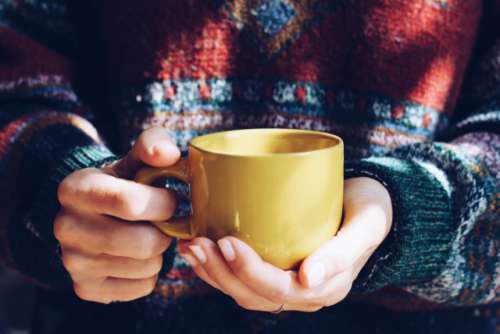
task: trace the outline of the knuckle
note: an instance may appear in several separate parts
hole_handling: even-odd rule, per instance
[[[77,257],[66,254],[68,253],[63,253],[62,257],[62,261],[64,266],[68,271],[68,272],[72,273],[85,271],[85,267],[82,262]]]
[[[94,289],[89,288],[84,285],[76,283],[74,283],[73,288],[76,295],[81,299],[87,301],[98,301],[96,300],[96,296],[97,294],[92,290]]]
[[[63,244],[73,239],[74,234],[76,229],[75,222],[70,215],[64,212],[60,212],[55,219],[53,226],[53,232],[55,237],[59,242]]]
[[[73,174],[70,174],[70,175],[63,179],[59,185],[57,191],[57,196],[58,200],[62,206],[67,206],[70,201],[72,197],[72,193],[74,192],[74,183],[73,178],[74,180]]]
[[[60,242],[62,242],[64,239],[64,228],[63,224],[62,217],[60,214],[55,218],[53,225],[53,233],[55,238]]]
[[[59,201],[62,206],[70,206],[78,194],[77,193],[81,186],[84,181],[85,177],[91,169],[90,168],[86,168],[74,172],[65,177],[60,183],[57,190],[57,197]]]

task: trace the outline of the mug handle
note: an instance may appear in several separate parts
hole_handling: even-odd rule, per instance
[[[187,183],[189,183],[187,159],[183,158],[175,164],[171,166],[163,168],[144,167],[139,170],[135,176],[134,180],[139,183],[148,185],[152,185],[157,180],[161,178],[173,177]],[[183,217],[174,217],[165,222],[151,222],[164,233],[171,237],[187,240],[190,240],[194,238],[192,231],[192,216],[187,216]]]

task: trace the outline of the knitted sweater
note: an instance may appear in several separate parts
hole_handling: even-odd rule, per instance
[[[152,0],[147,2],[129,1],[3,0],[0,4],[0,219],[1,256],[4,262],[46,287],[67,290],[71,285],[57,254],[57,243],[52,233],[52,222],[59,207],[56,197],[57,183],[74,170],[98,165],[125,152],[142,129],[161,124],[184,150],[192,137],[226,129],[272,127],[300,128],[333,132],[345,140],[345,177],[369,176],[385,184],[393,199],[394,219],[392,231],[355,281],[353,298],[397,307],[426,305],[457,306],[492,304],[500,301],[500,220],[498,207],[500,170],[500,29],[500,0],[390,0],[364,1],[342,0]],[[172,247],[166,254],[167,264],[153,295],[137,303],[165,310],[190,299],[215,293],[201,283]]]

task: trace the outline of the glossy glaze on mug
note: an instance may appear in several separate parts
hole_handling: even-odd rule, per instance
[[[167,168],[162,170],[148,169],[137,179],[141,182],[149,183],[160,175],[175,175],[191,184],[193,216],[188,219],[190,227],[190,237],[206,236],[214,240],[230,235],[240,238],[254,248],[264,260],[284,269],[291,268],[333,236],[338,229],[341,220],[343,189],[343,144],[340,138],[329,134],[311,131],[282,129],[252,129],[222,132],[194,138],[189,148],[188,159],[175,168]],[[155,223],[167,234],[176,234],[167,223]]]

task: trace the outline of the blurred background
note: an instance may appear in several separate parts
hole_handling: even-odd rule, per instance
[[[0,266],[0,334],[28,334],[33,309],[35,289],[30,283],[15,273]]]

